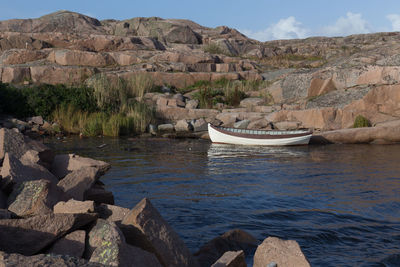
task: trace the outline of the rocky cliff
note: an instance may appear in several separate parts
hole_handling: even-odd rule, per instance
[[[227,126],[237,121],[250,118],[253,127],[264,128],[267,122],[272,122],[281,128],[310,128],[327,130],[351,127],[357,115],[363,115],[374,124],[397,119],[400,115],[400,33],[380,33],[333,38],[317,37],[300,40],[281,40],[262,43],[248,38],[236,30],[227,27],[207,28],[188,20],[152,18],[134,18],[122,21],[112,20],[101,21],[87,16],[67,11],[60,11],[35,19],[0,21],[0,81],[13,84],[48,83],[78,84],[98,73],[127,78],[141,72],[147,72],[158,85],[166,85],[182,88],[192,85],[198,81],[215,81],[224,78],[231,80],[265,80],[263,89],[247,92],[248,96],[265,99],[265,102],[249,102],[238,109],[221,111],[217,116]],[[169,115],[165,107],[159,107],[172,120],[180,120],[187,110],[173,110]]]

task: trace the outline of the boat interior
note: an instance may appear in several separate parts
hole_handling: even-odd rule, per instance
[[[299,134],[306,133],[310,131],[304,130],[293,130],[289,131],[277,130],[254,130],[246,129],[230,128],[220,127],[214,126],[215,128],[223,130],[234,133],[246,134],[259,135],[282,135]]]

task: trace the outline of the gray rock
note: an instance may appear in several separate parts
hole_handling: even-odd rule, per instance
[[[92,201],[79,201],[72,199],[71,199],[66,202],[62,201],[58,202],[54,207],[54,213],[89,213],[94,212],[94,202]]]
[[[201,247],[194,255],[202,267],[203,266],[210,266],[220,258],[225,252],[230,251],[234,251],[243,250],[247,254],[252,253],[257,246],[258,242],[255,238],[246,232],[242,230],[238,229],[233,230],[229,231],[220,236],[213,239]]]
[[[199,266],[186,246],[175,231],[167,223],[153,206],[148,199],[145,198],[136,205],[127,215],[122,221],[122,225],[132,225],[140,230],[147,238],[155,249],[158,257],[162,259],[160,262],[167,266]]]
[[[240,101],[240,107],[251,108],[257,106],[263,105],[265,103],[264,99],[260,98],[255,98],[256,97],[252,98],[246,98]]]
[[[16,185],[13,190],[8,199],[8,210],[15,213],[19,216],[23,217],[42,214],[46,214],[51,213],[54,205],[60,200],[64,199],[65,197],[61,189],[54,184],[46,180],[37,180],[35,181],[27,181]]]
[[[234,123],[234,128],[242,129],[246,129],[250,123],[250,120],[242,120]]]
[[[190,109],[196,109],[198,107],[199,103],[199,101],[195,99],[194,99],[187,101],[185,107],[185,108]]]
[[[207,131],[208,129],[208,125],[207,121],[201,118],[196,120],[192,123],[193,127],[193,131],[196,132]]]
[[[85,248],[85,244],[86,232],[83,230],[78,230],[73,232],[72,232],[61,238],[55,242],[47,252],[52,254],[61,255],[66,255],[78,258],[81,258],[84,252]]]
[[[43,125],[44,124],[44,120],[43,120],[42,116],[36,116],[34,117],[28,118],[28,123],[33,124]]]
[[[44,179],[57,184],[58,180],[55,176],[50,173],[47,169],[40,165],[36,164],[25,165],[19,160],[11,154],[7,152],[5,155],[2,168],[0,174],[2,177],[1,183],[2,187],[5,192],[11,192],[13,185],[28,181]]]
[[[272,262],[275,262],[278,266],[299,267],[309,267],[310,265],[306,258],[302,252],[297,242],[293,240],[282,240],[278,238],[274,237],[267,237],[260,246],[259,245],[254,256],[254,267],[263,267]]]
[[[42,254],[31,256],[26,256],[18,254],[8,254],[4,252],[0,251],[0,266],[15,266],[44,267],[51,266],[74,267],[100,267],[101,265],[93,263],[90,263],[83,259],[79,259],[74,257],[57,255],[46,254]]]
[[[129,213],[130,210],[126,208],[121,207],[107,204],[100,204],[95,209],[97,213],[98,213],[100,218],[105,219],[109,221],[116,222],[121,222],[125,216]]]
[[[84,167],[92,167],[98,169],[98,175],[100,176],[106,173],[110,168],[110,164],[103,161],[96,160],[89,158],[83,157],[73,154],[63,154],[59,155],[56,155],[53,162],[51,167],[51,171],[54,175],[60,179],[64,177],[68,174],[72,172],[80,169]]]
[[[47,214],[30,217],[25,219],[8,219],[0,220],[0,250],[9,253],[17,253],[25,255],[32,255],[37,253],[48,246],[56,240],[67,233],[89,224],[96,219],[96,214]]]
[[[80,200],[81,201],[85,199],[85,192],[91,188],[98,178],[99,174],[99,169],[95,167],[82,167],[81,169],[75,170],[70,173],[61,180],[57,185],[67,194],[72,198],[76,200]]]
[[[162,133],[169,133],[174,131],[174,126],[171,124],[162,124],[158,125],[158,131]]]
[[[103,203],[113,205],[114,203],[114,197],[113,193],[102,188],[92,187],[86,191],[84,195],[84,199],[93,201],[97,204],[99,204]]]
[[[222,257],[217,260],[211,267],[247,267],[245,260],[244,252],[241,250],[239,251],[229,251],[224,253]]]
[[[185,120],[183,119],[184,120],[180,120],[175,124],[175,128],[174,126],[176,132],[189,132],[193,130],[193,126]]]

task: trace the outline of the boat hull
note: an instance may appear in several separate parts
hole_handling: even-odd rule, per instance
[[[225,133],[214,128],[208,123],[208,131],[210,138],[213,143],[233,144],[240,145],[248,145],[271,146],[279,146],[302,145],[307,145],[309,142],[312,135],[311,133],[306,135],[298,136],[290,136],[279,138],[259,138],[243,137]]]

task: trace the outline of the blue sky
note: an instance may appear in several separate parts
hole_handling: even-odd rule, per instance
[[[349,0],[296,0],[243,0],[239,1],[233,0],[204,0],[200,1],[178,0],[142,0],[138,1],[120,0],[107,1],[77,0],[62,1],[52,0],[33,1],[29,0],[0,0],[0,20],[16,18],[35,18],[59,10],[65,9],[85,14],[100,19],[112,18],[121,20],[141,16],[145,17],[154,16],[165,18],[182,18],[192,20],[204,26],[213,27],[224,25],[237,29],[250,37],[260,40],[303,38],[311,36],[342,36],[359,33],[365,33],[385,31],[400,31],[400,0],[365,0],[361,1]]]

